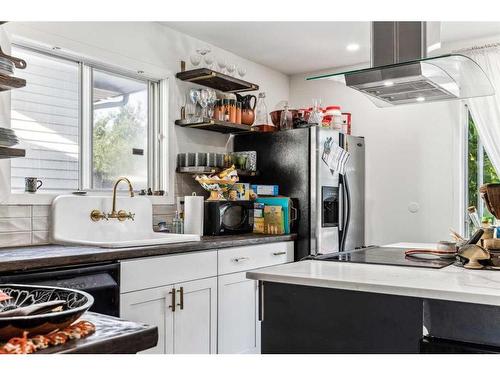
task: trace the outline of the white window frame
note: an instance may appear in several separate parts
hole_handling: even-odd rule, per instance
[[[50,51],[42,47],[16,42],[13,46],[57,58],[78,63],[80,74],[79,80],[80,90],[79,143],[79,175],[79,189],[86,190],[88,195],[111,195],[111,190],[101,190],[91,189],[92,167],[92,128],[93,124],[92,107],[92,70],[96,69],[106,73],[118,75],[145,82],[148,86],[148,185],[154,190],[165,190],[165,196],[146,196],[156,204],[174,204],[173,192],[170,191],[169,166],[168,107],[169,82],[168,78],[162,79],[151,77],[145,74],[123,69],[118,67],[75,55]],[[11,190],[10,177],[8,182],[9,198],[2,204],[18,204],[41,205],[51,204],[52,200],[59,195],[70,194],[72,190],[65,190],[45,192],[40,192],[33,194]],[[9,173],[11,167],[9,162]]]

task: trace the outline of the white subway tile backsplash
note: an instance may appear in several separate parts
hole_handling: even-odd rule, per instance
[[[33,217],[45,216],[50,216],[50,212],[51,206],[49,205],[37,205],[33,206]]]
[[[1,205],[0,208],[0,218],[12,218],[27,217],[31,217],[31,207],[33,206],[23,205]]]
[[[0,248],[5,247],[25,246],[46,244],[50,243],[50,225],[51,205],[0,205]],[[176,210],[176,205],[153,205],[153,212],[152,223],[153,227],[157,227],[158,222],[163,221],[171,222]]]
[[[176,209],[175,205],[153,205],[153,215],[168,215],[175,214]]]
[[[32,227],[31,218],[27,217],[28,218],[14,218],[0,219],[0,233],[9,232],[14,232],[31,231]]]
[[[49,232],[47,231],[33,231],[32,234],[32,245],[37,245],[48,244],[50,241]]]
[[[50,218],[48,217],[33,217],[32,220],[32,230],[35,231],[48,231],[49,229],[50,222]]]
[[[16,232],[4,233],[0,233],[0,247],[28,246],[32,244],[31,232],[29,231],[27,232]]]

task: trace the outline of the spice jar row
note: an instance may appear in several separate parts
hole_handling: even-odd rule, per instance
[[[213,118],[216,120],[234,123],[241,124],[242,107],[242,103],[233,99],[217,99],[215,105]]]

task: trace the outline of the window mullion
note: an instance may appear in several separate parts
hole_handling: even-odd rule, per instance
[[[81,155],[81,167],[80,172],[81,180],[80,184],[82,189],[88,190],[92,188],[92,128],[93,124],[92,87],[92,68],[82,63],[81,96],[81,122],[80,131],[81,135],[80,139]]]

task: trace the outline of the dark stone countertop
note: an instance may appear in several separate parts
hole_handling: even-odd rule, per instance
[[[81,339],[70,340],[63,345],[51,347],[35,353],[37,354],[133,354],[156,346],[158,339],[158,328],[139,323],[136,323],[105,315],[89,312],[82,316],[81,320],[86,320],[91,322],[96,326],[96,330],[93,334]]]
[[[113,261],[144,257],[174,254],[197,251],[212,250],[240,246],[244,246],[286,241],[292,241],[296,239],[296,234],[283,235],[245,234],[243,235],[202,237],[202,241],[196,242],[174,243],[173,244],[125,248],[106,248],[79,246],[45,245],[39,246],[13,247],[0,249],[0,273],[7,273],[15,271],[22,271],[34,269],[67,266]]]

